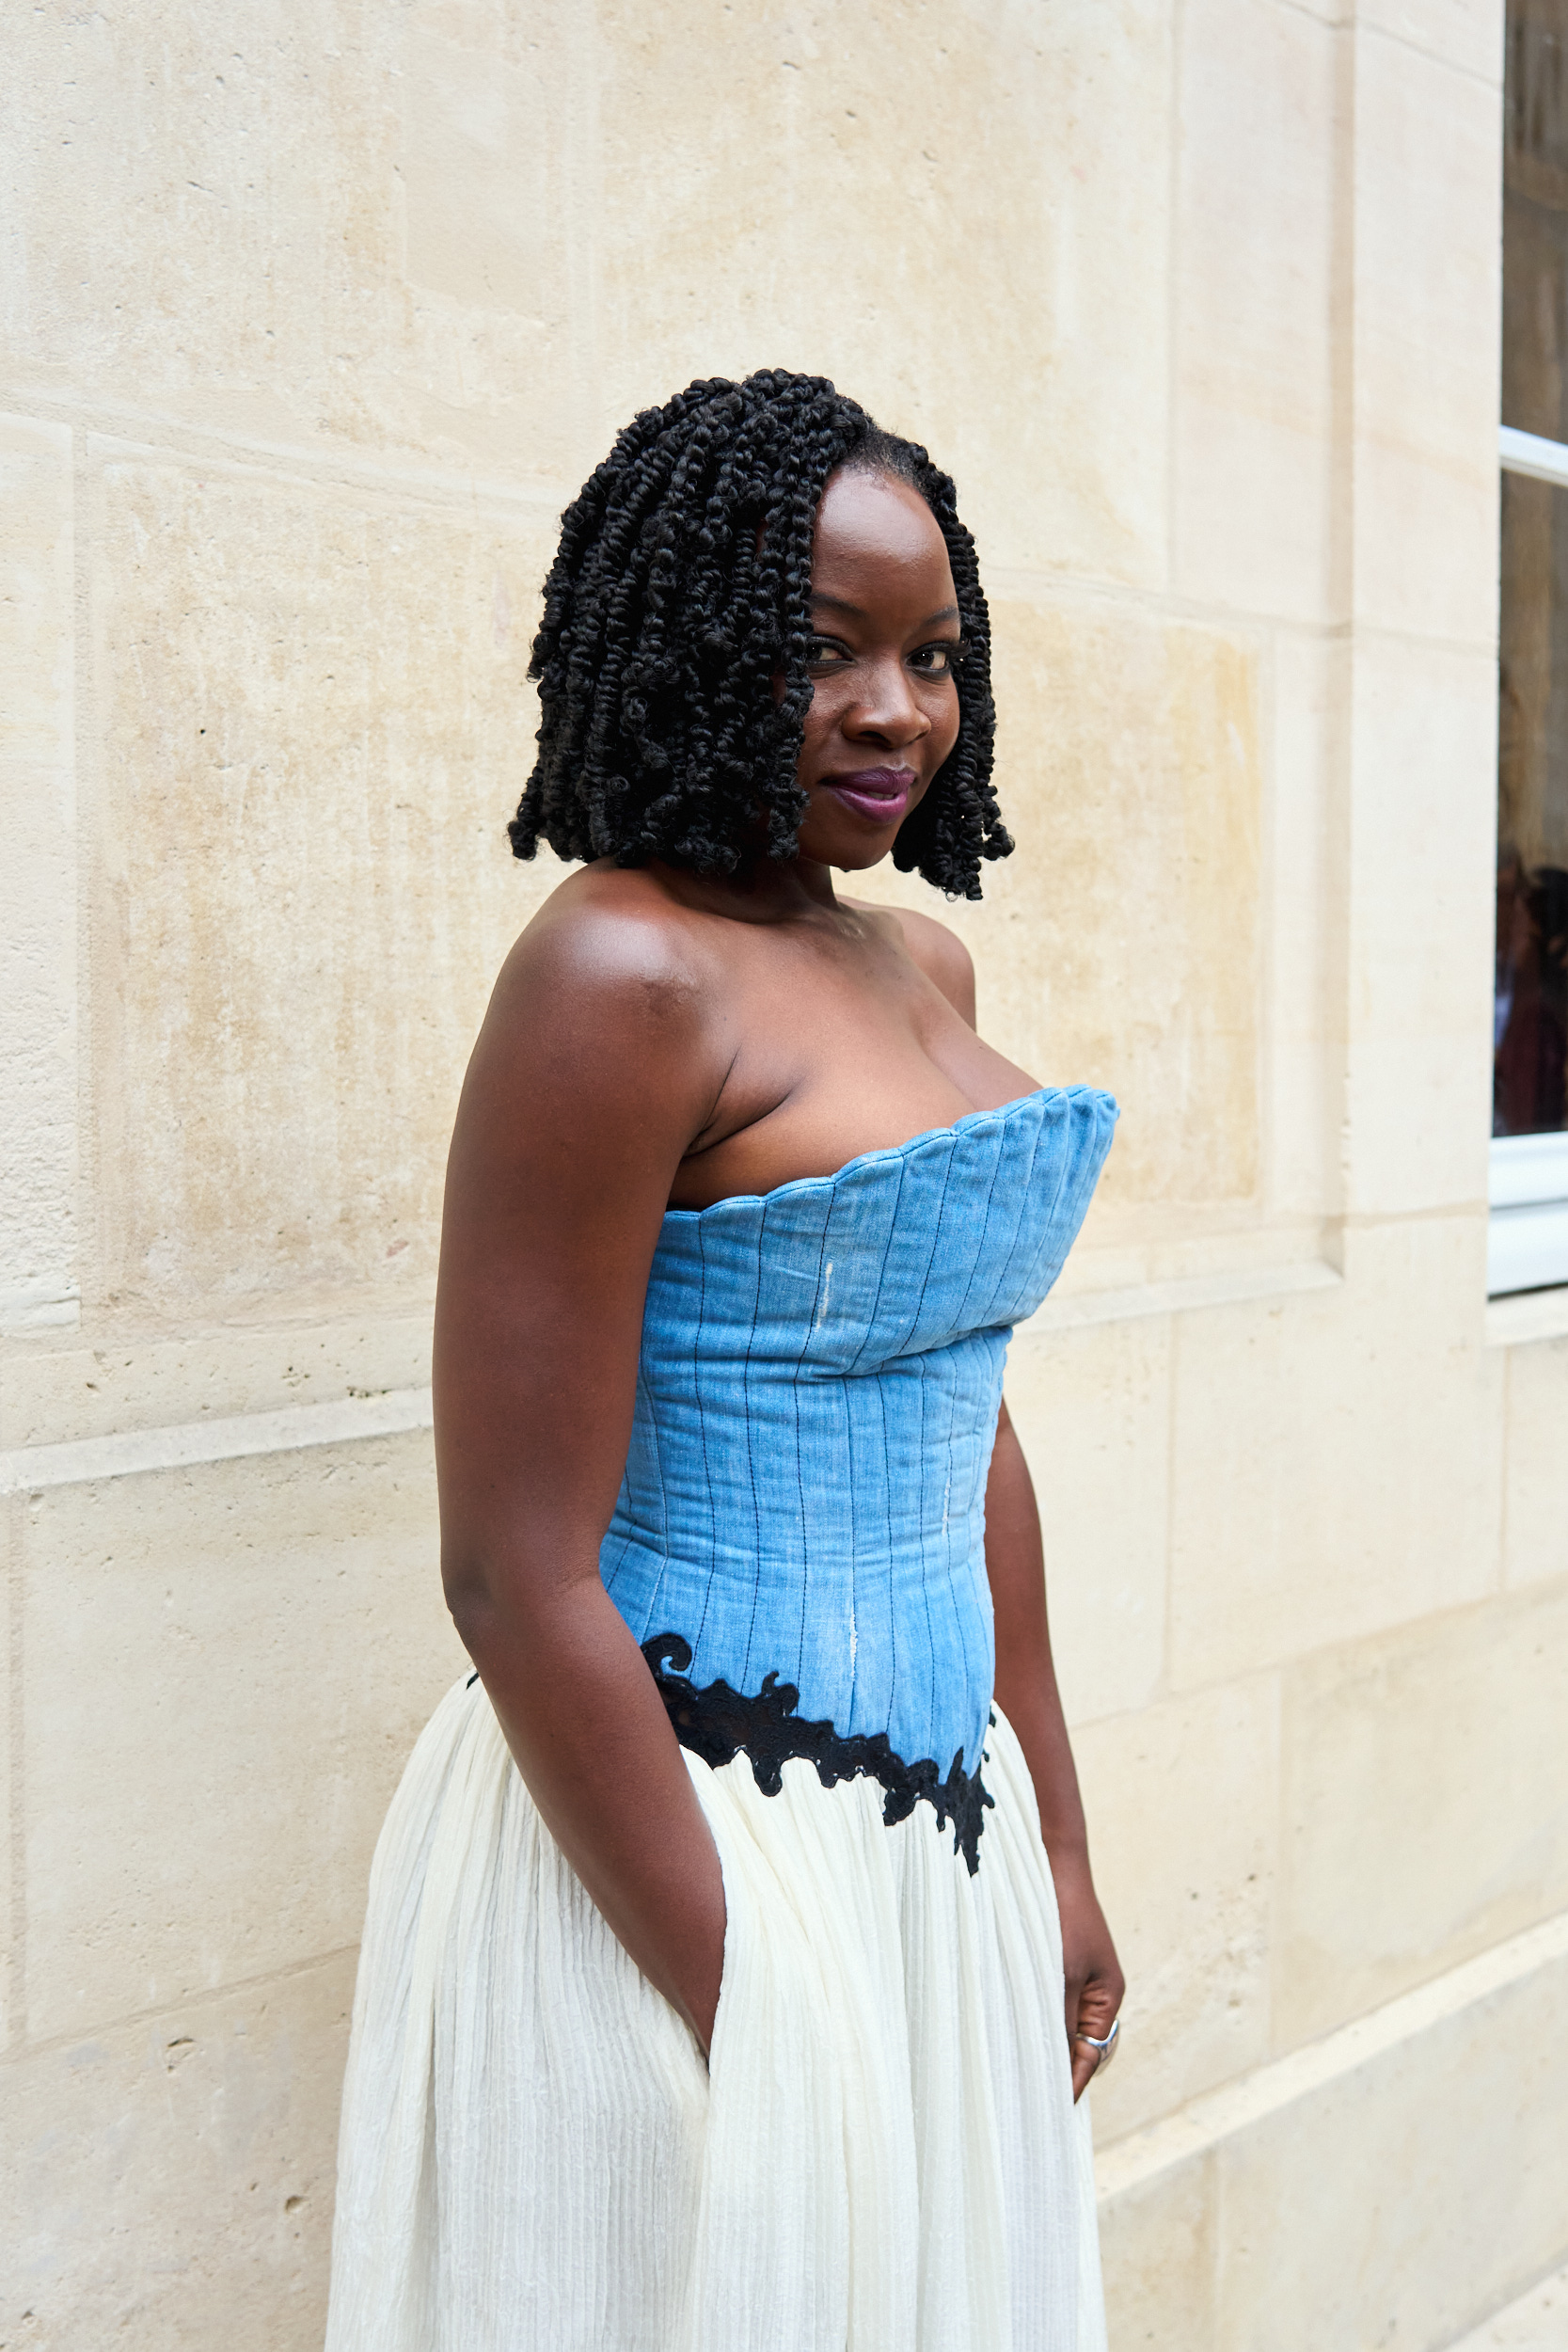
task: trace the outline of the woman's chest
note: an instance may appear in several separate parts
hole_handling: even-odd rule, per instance
[[[736,1195],[763,1195],[801,1178],[830,1176],[863,1153],[885,1150],[1034,1090],[1036,1079],[987,1043],[912,966],[907,974],[881,963],[797,957],[748,976],[732,1006],[733,1051],[726,1081],[708,1127],[682,1166],[671,1195],[671,1205],[697,1209]]]

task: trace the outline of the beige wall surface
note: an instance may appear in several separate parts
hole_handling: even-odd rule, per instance
[[[826,373],[956,473],[995,610],[1002,802],[1021,848],[952,918],[976,955],[983,1025],[1039,1078],[1108,1085],[1125,1108],[1105,1186],[1058,1294],[1015,1343],[1008,1386],[1042,1494],[1054,1620],[1105,1897],[1129,1968],[1125,2056],[1095,2096],[1114,2352],[1438,2352],[1563,2262],[1568,1934],[1568,1311],[1485,1308],[1495,707],[1500,0],[843,0],[837,8],[603,0],[277,0],[87,12],[50,0],[9,26],[0,310],[0,1506],[8,1597],[0,1897],[9,1932],[0,2094],[0,2344],[306,2352],[321,2334],[337,2094],[370,1849],[416,1728],[462,1661],[438,1596],[428,1429],[428,1320],[446,1134],[492,971],[560,870],[514,865],[502,832],[532,751],[527,647],[557,513],[629,414],[692,377],[777,363]]]

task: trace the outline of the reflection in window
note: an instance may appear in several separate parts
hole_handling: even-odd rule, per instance
[[[1537,1134],[1568,1126],[1568,489],[1506,473],[1502,485],[1498,843],[1494,1131],[1498,1136]],[[1506,93],[1503,344],[1503,422],[1557,442],[1568,442],[1568,8],[1561,0],[1510,0]]]

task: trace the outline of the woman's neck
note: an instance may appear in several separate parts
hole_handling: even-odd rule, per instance
[[[813,913],[837,914],[840,910],[830,867],[820,862],[800,857],[784,863],[763,856],[733,875],[705,875],[658,860],[650,861],[650,869],[681,905],[751,923],[782,922]]]

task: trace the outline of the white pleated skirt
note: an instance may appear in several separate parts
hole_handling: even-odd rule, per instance
[[[421,1735],[388,1817],[373,1865],[342,2112],[327,2352],[1104,2352],[1086,2105],[1071,2105],[1056,1906],[1029,1776],[1012,1730],[998,1717],[987,1749],[988,1810],[974,1876],[927,1804],[886,1827],[881,1788],[863,1777],[825,1789],[809,1761],[785,1762],[782,1794],[763,1795],[743,1755],[718,1771],[686,1756],[721,1859],[728,1927],[710,2069],[685,2024],[624,1952],[540,1820],[478,1681],[454,1687]]]

